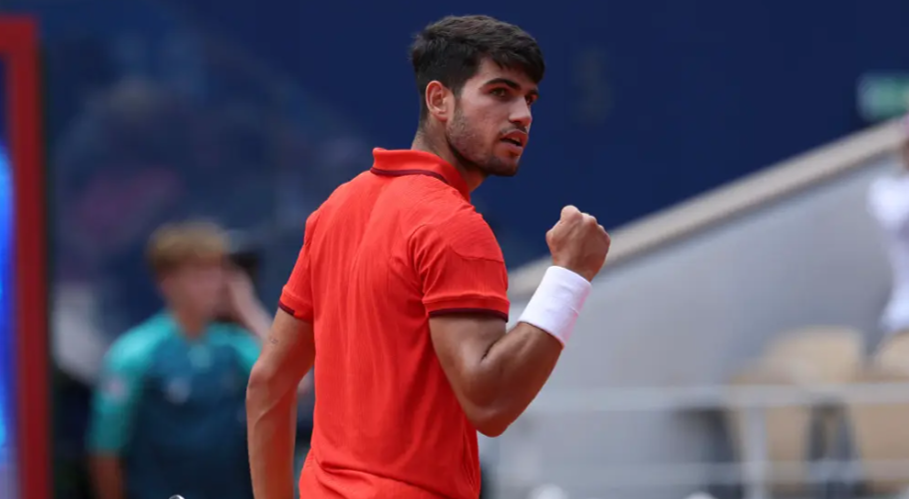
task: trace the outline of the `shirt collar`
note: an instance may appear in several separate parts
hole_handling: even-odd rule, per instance
[[[436,178],[455,188],[466,200],[470,202],[470,191],[466,182],[456,168],[435,154],[414,150],[387,150],[376,147],[373,151],[374,163],[371,172],[378,175],[394,176],[413,175],[428,175]]]
[[[194,344],[195,343],[204,342],[211,331],[213,323],[210,322],[204,327],[202,333],[191,339],[183,330],[171,311],[165,310],[157,314],[156,319],[160,325],[167,328],[175,335],[181,338],[188,343]]]

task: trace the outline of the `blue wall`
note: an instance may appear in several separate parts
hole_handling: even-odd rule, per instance
[[[61,8],[67,1],[41,11],[44,34],[125,31],[171,19],[191,20],[182,29],[213,32],[295,82],[310,96],[353,124],[350,134],[364,136],[375,146],[408,147],[414,130],[418,101],[406,53],[412,35],[427,23],[449,13],[486,13],[520,24],[537,37],[546,52],[549,67],[524,168],[517,179],[490,181],[473,199],[504,236],[506,255],[513,266],[545,252],[544,234],[564,204],[573,203],[597,215],[610,228],[668,206],[790,156],[862,128],[854,107],[857,78],[867,71],[909,70],[909,51],[905,50],[905,20],[909,19],[909,3],[901,0],[804,2],[773,0],[754,2],[651,0],[566,0],[556,3],[495,4],[479,0],[461,0],[455,9],[431,2],[337,0],[314,2],[263,0],[254,5],[240,0],[157,0],[111,8],[108,2],[83,1],[75,11]],[[12,1],[27,10],[36,8],[31,2]],[[305,172],[315,180],[325,172]]]
[[[547,55],[549,68],[524,169],[517,180],[492,182],[476,196],[487,214],[513,227],[543,251],[543,233],[568,201],[595,213],[611,227],[679,201],[781,159],[857,130],[861,125],[853,108],[856,77],[868,70],[909,69],[909,51],[905,50],[905,22],[909,17],[909,2],[836,0],[821,3],[774,0],[755,2],[648,0],[634,2],[575,0],[535,5],[462,0],[455,9],[431,2],[335,0],[324,2],[259,1],[255,10],[240,1],[195,0],[182,3],[183,10],[234,39],[243,39],[262,58],[292,73],[303,85],[359,121],[380,146],[403,147],[410,142],[418,106],[405,52],[411,35],[429,21],[449,13],[487,13],[520,24],[537,37]],[[579,68],[587,61],[594,75],[583,77]],[[583,108],[591,109],[600,119],[584,119]]]

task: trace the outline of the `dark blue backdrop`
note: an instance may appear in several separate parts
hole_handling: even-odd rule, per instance
[[[481,0],[462,0],[455,5],[429,2],[336,0],[321,2],[262,0],[254,9],[240,0],[171,1],[226,36],[242,39],[262,58],[290,72],[303,85],[359,121],[380,146],[401,148],[409,144],[417,113],[417,101],[405,53],[411,34],[428,22],[448,13],[487,13],[520,24],[537,37],[547,56],[549,67],[524,168],[517,180],[491,182],[475,196],[492,218],[508,224],[543,251],[543,234],[564,203],[577,203],[611,227],[672,204],[794,154],[849,133],[860,127],[853,100],[857,76],[868,70],[909,69],[909,51],[905,50],[905,25],[909,17],[909,1],[832,0],[824,3],[771,0],[756,2],[649,0],[633,2],[614,0],[566,0],[554,3],[492,3]]]
[[[427,23],[449,13],[486,13],[520,24],[537,37],[545,51],[549,67],[524,168],[517,179],[491,181],[474,196],[479,207],[509,240],[504,246],[511,265],[546,252],[543,235],[565,203],[573,203],[595,214],[610,228],[668,206],[768,165],[862,128],[855,109],[855,82],[866,71],[909,70],[909,51],[905,50],[905,25],[909,17],[909,1],[830,0],[826,2],[678,0],[565,0],[557,3],[525,2],[520,5],[462,0],[453,8],[443,3],[390,0],[386,2],[263,0],[255,4],[239,0],[161,0],[123,4],[84,0],[72,9],[62,9],[73,2],[53,2],[40,15],[45,36],[128,33],[171,18],[190,31],[214,32],[296,83],[305,93],[346,118],[377,147],[408,147],[414,130],[418,102],[406,52],[412,34]],[[33,2],[10,1],[26,10],[37,8]],[[58,112],[65,107],[62,99],[51,104]],[[317,178],[319,171],[304,173]]]

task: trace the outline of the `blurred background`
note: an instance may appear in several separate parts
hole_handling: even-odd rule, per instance
[[[815,2],[688,0],[569,0],[550,5],[515,5],[463,0],[456,5],[411,2],[182,0],[0,0],[0,15],[28,15],[38,24],[42,57],[44,132],[50,231],[53,486],[56,499],[93,499],[84,441],[102,359],[118,336],[163,306],[143,258],[149,234],[164,222],[203,216],[231,230],[233,244],[256,255],[258,296],[271,310],[299,250],[305,219],[337,186],[370,166],[372,147],[408,148],[418,119],[418,100],[406,52],[413,33],[446,14],[483,13],[518,24],[539,39],[549,66],[535,114],[534,140],[516,179],[491,179],[472,197],[500,240],[509,268],[515,318],[547,267],[544,234],[567,203],[594,214],[615,236],[610,259],[553,378],[526,414],[501,438],[481,442],[488,498],[680,498],[699,492],[722,498],[896,497],[909,487],[909,333],[909,225],[909,180],[904,179],[909,126],[900,122],[909,102],[908,3],[900,0]],[[5,428],[0,416],[0,461]]]

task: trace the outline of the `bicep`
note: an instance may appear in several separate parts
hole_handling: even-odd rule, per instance
[[[267,383],[273,388],[279,391],[285,391],[296,386],[311,367],[315,356],[314,331],[311,323],[297,318],[283,310],[279,309],[275,317],[270,334],[264,345],[251,375],[250,384],[252,385],[259,381]]]
[[[455,392],[462,404],[467,404],[476,399],[485,387],[480,385],[484,377],[482,372],[483,362],[492,347],[506,333],[506,322],[501,316],[485,313],[474,314],[450,314],[433,317],[429,320],[431,340],[440,364]]]

